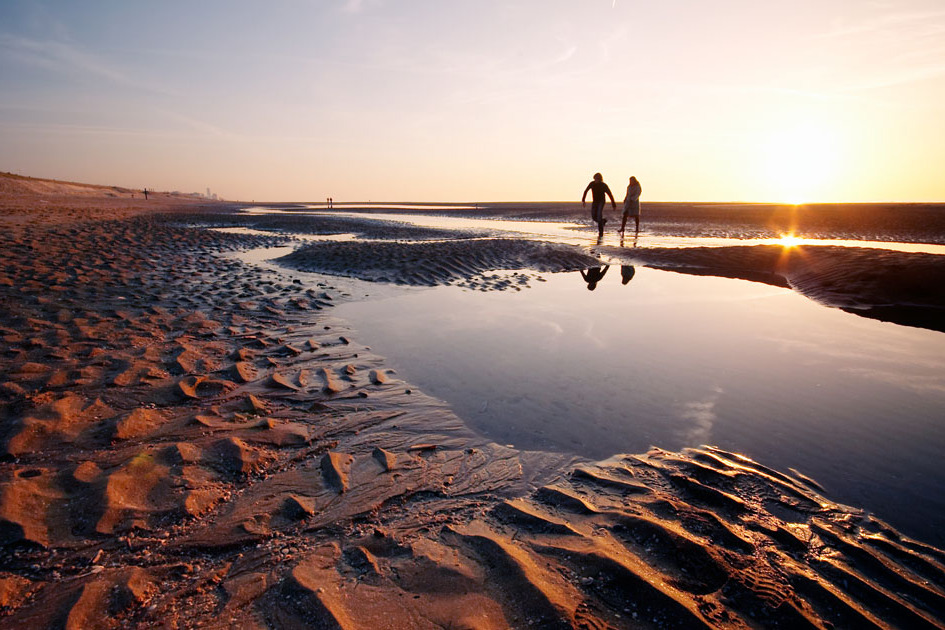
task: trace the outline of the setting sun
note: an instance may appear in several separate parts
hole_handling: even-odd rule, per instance
[[[589,175],[600,171],[616,194],[635,175],[643,185],[643,201],[795,203],[945,200],[945,143],[931,140],[945,137],[945,69],[940,61],[945,15],[938,0],[859,3],[825,0],[784,12],[778,5],[737,0],[722,13],[713,3],[502,2],[444,3],[353,0],[275,3],[263,10],[254,2],[190,3],[184,20],[176,3],[124,3],[121,11],[60,0],[0,2],[0,170],[41,177],[216,194],[228,199],[450,202],[578,200]]]
[[[771,189],[771,199],[785,203],[800,204],[817,200],[829,186],[836,173],[838,150],[836,134],[825,126],[813,124],[798,124],[777,131],[768,136],[763,147],[764,164]]]
[[[778,243],[786,248],[796,247],[802,243],[802,239],[798,237],[793,234],[781,234]]]

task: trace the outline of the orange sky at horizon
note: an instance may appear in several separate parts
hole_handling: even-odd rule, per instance
[[[459,3],[378,0],[286,1],[261,6],[247,1],[168,2],[152,6],[107,1],[92,8],[59,0],[9,0],[0,10],[0,170],[38,177],[190,192],[212,191],[228,199],[284,201],[483,201],[578,200],[593,172],[600,171],[620,199],[631,174],[643,182],[643,200],[781,202],[945,201],[945,9],[938,0],[872,1],[802,0],[788,7],[739,0],[665,2],[536,0]]]

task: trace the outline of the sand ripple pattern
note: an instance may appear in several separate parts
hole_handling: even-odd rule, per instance
[[[86,205],[77,223],[29,221],[0,235],[0,628],[214,627],[235,628],[945,628],[945,552],[912,540],[856,509],[831,503],[814,482],[711,447],[673,453],[657,450],[588,464],[561,454],[516,451],[475,435],[446,406],[409,387],[331,316],[334,286],[306,287],[217,255],[222,252],[265,245],[268,239],[173,227],[167,218],[141,217],[119,221],[89,220]],[[458,250],[472,269],[487,268],[510,247],[469,240]],[[511,247],[515,259],[561,268],[580,260],[527,244]]]
[[[600,261],[575,247],[538,241],[494,238],[415,243],[359,242],[318,243],[303,247],[277,260],[282,264],[299,270],[354,277],[368,281],[427,286],[454,284],[464,281],[489,289],[501,289],[513,286],[515,281],[507,278],[487,277],[487,273],[498,270],[531,270],[539,272],[572,271],[598,265]]]
[[[673,454],[656,448],[643,455],[625,455],[573,468],[567,476],[523,498],[508,498],[470,520],[448,519],[429,537],[399,539],[378,531],[317,548],[292,568],[267,601],[288,601],[290,605],[273,610],[271,619],[281,628],[325,621],[342,628],[367,627],[381,618],[388,627],[413,627],[419,617],[430,619],[430,627],[525,628],[945,628],[945,556],[941,551],[902,537],[886,524],[820,496],[814,481],[785,475],[736,454],[706,447]]]

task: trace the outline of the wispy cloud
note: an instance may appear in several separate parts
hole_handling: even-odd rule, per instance
[[[153,139],[164,138],[175,135],[182,138],[190,138],[191,134],[184,133],[170,134],[163,130],[99,125],[39,122],[20,122],[0,121],[0,128],[10,132],[17,132],[29,134],[34,137],[44,134],[62,136],[90,136],[98,138],[107,136],[120,137],[148,138]]]
[[[161,109],[155,109],[156,112],[166,118],[176,122],[181,123],[194,131],[204,135],[213,136],[220,138],[233,139],[239,139],[243,136],[203,120],[191,117],[177,112]]]
[[[574,56],[578,49],[577,45],[570,45],[561,54],[554,58],[553,63],[557,64],[559,63],[563,63],[569,60]]]
[[[945,10],[917,12],[892,12],[866,18],[853,22],[837,24],[830,29],[814,37],[827,39],[834,38],[841,38],[884,31],[919,28],[925,30],[931,29],[941,31],[942,23],[945,19]]]
[[[149,113],[144,117],[150,122],[144,125],[140,124],[116,125],[88,123],[80,120],[86,116],[82,113],[59,108],[46,108],[42,110],[46,115],[46,119],[50,113],[61,120],[54,122],[47,120],[36,120],[37,108],[31,108],[27,111],[17,107],[11,107],[0,104],[0,110],[16,114],[25,112],[28,118],[24,120],[0,119],[0,128],[13,132],[74,136],[95,136],[169,138],[191,138],[198,136],[232,140],[242,140],[244,136],[209,122],[173,111],[160,108],[148,108]],[[74,119],[65,123],[64,119]]]
[[[23,63],[60,73],[104,79],[114,84],[155,93],[170,94],[169,90],[125,73],[107,62],[75,45],[63,41],[31,39],[7,33],[0,33],[0,54],[11,59],[17,59]]]
[[[945,77],[945,63],[926,66],[891,70],[850,84],[845,89],[851,92],[863,91],[890,87]]]
[[[621,25],[616,27],[603,37],[599,44],[600,63],[607,63],[611,62],[614,56],[613,51],[624,46],[629,36],[629,29],[625,26]]]
[[[342,11],[346,13],[360,13],[364,8],[364,0],[344,0],[342,8]]]
[[[865,67],[856,72],[847,73],[851,78],[835,83],[836,89],[841,92],[866,91],[936,79],[945,76],[945,10],[904,12],[892,10],[888,7],[876,6],[882,12],[858,20],[839,24],[815,37],[816,39],[832,41],[841,46],[870,44],[863,49],[872,53],[864,58]]]

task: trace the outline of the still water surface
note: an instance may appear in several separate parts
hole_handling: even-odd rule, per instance
[[[622,452],[641,452],[651,445],[672,449],[709,443],[743,453],[784,471],[792,467],[821,481],[832,499],[869,509],[909,533],[942,546],[945,539],[945,334],[870,320],[819,305],[788,290],[739,280],[685,275],[639,267],[626,285],[619,265],[611,267],[593,292],[577,273],[551,274],[525,291],[481,293],[451,287],[395,292],[393,296],[339,305],[335,313],[355,325],[359,340],[390,360],[402,378],[448,403],[474,428],[496,441],[522,448],[564,451],[596,459]]]

